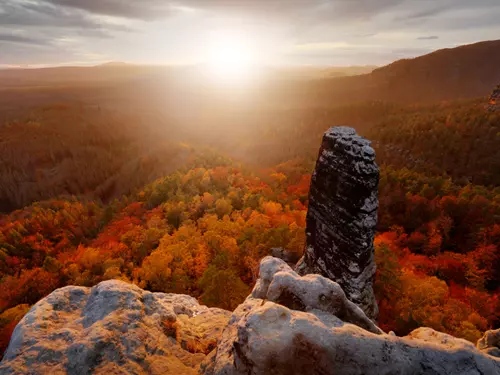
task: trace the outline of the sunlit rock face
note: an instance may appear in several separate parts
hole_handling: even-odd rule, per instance
[[[250,296],[252,298],[258,298],[268,300],[298,311],[321,311],[340,319],[345,322],[354,324],[366,330],[376,334],[384,333],[366,315],[360,307],[347,299],[345,294],[339,284],[318,274],[311,274],[301,277],[288,266],[283,260],[272,257],[265,257],[260,263],[259,278]]]
[[[500,375],[500,360],[479,350],[466,341],[425,328],[406,337],[398,337],[390,335],[377,335],[318,311],[305,312],[293,310],[275,303],[263,300],[248,299],[234,313],[229,325],[224,332],[216,353],[211,357],[213,362],[204,367],[205,375],[304,375],[381,375],[404,374],[435,375]]]
[[[500,360],[490,354],[498,344],[498,332],[491,332],[482,339],[480,348],[476,348],[472,343],[428,328],[419,328],[405,337],[385,334],[367,317],[358,306],[347,300],[339,285],[319,275],[307,275],[300,278],[283,260],[267,257],[261,261],[260,276],[252,293],[234,312],[215,351],[209,355],[200,368],[200,373],[207,375],[304,375],[389,375],[393,374],[466,375],[477,374],[500,375]]]
[[[495,330],[487,331],[482,338],[478,340],[477,347],[484,352],[492,356],[499,357],[500,359],[500,329]]]
[[[376,271],[373,242],[377,222],[379,170],[375,160],[375,153],[369,141],[357,135],[354,129],[346,127],[333,127],[325,133],[311,182],[306,231],[306,246],[304,256],[297,265],[297,271],[300,275],[318,273],[340,284],[348,299],[359,305],[370,318],[377,319],[378,308],[373,291],[373,278]]]
[[[37,303],[20,322],[14,331],[10,345],[0,366],[0,375],[88,375],[93,374],[116,375],[168,374],[175,375],[195,374],[216,375],[344,375],[423,374],[464,375],[477,374],[500,375],[499,331],[488,331],[476,347],[471,343],[428,328],[419,328],[404,338],[382,332],[362,310],[348,299],[338,284],[320,275],[315,274],[300,276],[280,258],[266,257],[261,261],[259,278],[251,294],[233,313],[199,305],[194,298],[184,295],[147,292],[133,285],[116,280],[103,282],[92,288],[70,286],[55,291]]]
[[[192,296],[147,292],[135,286],[121,281],[114,280],[103,282],[92,288],[71,286],[59,289],[37,303],[20,322],[15,329],[0,368],[0,375],[28,374],[32,375],[61,374],[75,375],[98,374],[112,375],[117,374],[196,374],[201,363],[209,352],[215,348],[223,330],[229,319],[231,312],[199,305]]]

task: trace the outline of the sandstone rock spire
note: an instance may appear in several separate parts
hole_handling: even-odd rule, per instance
[[[375,160],[375,153],[369,141],[357,135],[354,129],[347,127],[333,127],[325,133],[311,182],[306,230],[306,246],[304,255],[297,265],[297,271],[300,275],[318,273],[340,284],[346,294],[347,298],[357,304],[371,319],[377,319],[378,307],[374,296],[372,284],[376,268],[374,258],[373,242],[377,220],[379,170]]]

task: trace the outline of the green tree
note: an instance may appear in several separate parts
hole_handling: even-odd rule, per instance
[[[246,297],[248,295],[249,289],[237,275],[233,270],[227,269],[219,269],[212,264],[204,273],[198,284],[203,293],[201,299],[204,304],[221,308],[228,310],[234,310]]]

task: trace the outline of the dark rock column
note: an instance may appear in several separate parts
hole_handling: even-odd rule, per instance
[[[333,127],[325,133],[311,182],[306,229],[306,246],[304,255],[297,265],[297,272],[301,275],[313,273],[320,274],[340,284],[349,299],[362,308],[366,315],[373,319],[377,318],[378,308],[373,291],[373,278],[376,270],[373,241],[377,222],[379,170],[375,160],[375,153],[369,141],[357,135],[354,129],[347,127]]]

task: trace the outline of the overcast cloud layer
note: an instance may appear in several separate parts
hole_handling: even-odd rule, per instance
[[[256,52],[263,63],[311,64],[322,65],[359,65],[384,64],[400,58],[417,56],[438,49],[485,40],[500,39],[500,0],[140,0],[1,0],[0,5],[0,65],[35,65],[92,64],[108,61],[125,61],[141,63],[193,63],[201,61],[206,57],[203,52],[212,33],[236,34]]]

